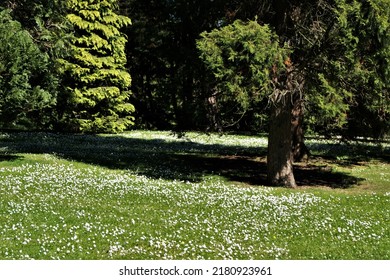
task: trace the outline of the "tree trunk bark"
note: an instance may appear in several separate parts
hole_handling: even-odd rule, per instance
[[[304,112],[303,101],[302,99],[297,99],[294,103],[292,110],[292,124],[291,128],[292,138],[292,146],[293,162],[300,162],[305,156],[309,157],[310,153],[304,142],[303,120],[304,116]]]
[[[277,186],[284,186],[294,188],[297,186],[295,180],[293,172],[292,151],[292,95],[291,91],[286,93],[280,93],[275,95],[271,110],[270,127],[268,142],[267,173],[269,184]]]

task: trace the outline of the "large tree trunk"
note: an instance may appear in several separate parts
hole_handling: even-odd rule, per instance
[[[271,185],[291,187],[292,188],[296,187],[296,184],[293,172],[292,153],[292,135],[291,131],[292,127],[292,104],[291,91],[283,94],[281,93],[274,97],[274,101],[271,109],[270,128],[268,140],[268,147],[267,170],[268,180]]]

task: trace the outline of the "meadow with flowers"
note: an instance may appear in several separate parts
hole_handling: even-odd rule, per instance
[[[265,187],[265,163],[267,140],[261,136],[227,135],[188,133],[179,137],[169,132],[133,131],[117,135],[81,135],[25,132],[0,134],[0,259],[192,259],[390,259],[390,146],[388,142],[376,143],[367,142],[343,143],[338,140],[306,139],[313,157],[295,166],[298,189]]]

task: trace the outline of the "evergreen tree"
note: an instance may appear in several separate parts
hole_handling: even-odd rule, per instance
[[[312,3],[312,7],[303,3],[290,7],[291,13],[296,15],[291,19],[291,27],[288,33],[294,52],[293,60],[297,70],[304,76],[305,90],[304,99],[306,114],[306,123],[312,131],[328,136],[336,134],[346,136],[350,138],[361,136],[382,137],[389,128],[389,73],[388,69],[390,60],[389,43],[390,2],[381,0],[365,1],[350,1],[338,0],[333,2],[323,1]],[[324,15],[318,19],[318,14]]]
[[[357,104],[375,113],[384,126],[388,125],[389,99],[389,67],[390,63],[389,40],[389,2],[380,0],[364,1],[352,1],[338,0],[334,2],[328,1],[281,1],[273,1],[271,7],[277,16],[268,18],[275,30],[281,46],[287,45],[290,50],[290,56],[284,61],[285,71],[272,71],[275,75],[268,75],[268,83],[273,85],[273,92],[270,96],[270,127],[268,145],[268,179],[271,184],[295,187],[295,182],[292,165],[294,157],[301,158],[304,152],[302,121],[304,113],[318,111],[314,121],[321,126],[327,125],[331,130],[343,128],[351,119],[351,108]],[[208,48],[202,48],[203,58],[216,77],[218,87],[223,87],[227,97],[241,106],[248,104],[247,97],[252,98],[256,88],[240,75],[245,68],[252,70],[261,66],[256,63],[268,64],[252,58],[244,61],[244,67],[240,67],[240,61],[248,56],[245,46],[255,41],[253,37],[243,38],[246,28],[240,29],[238,33],[223,37],[227,27],[213,32],[219,36],[207,35],[207,39],[217,42],[229,42],[229,46],[208,52]],[[254,47],[258,52],[267,54],[265,46],[271,48],[271,44],[260,41]],[[244,93],[245,98],[237,99],[237,93]],[[220,79],[221,73],[228,80]],[[222,71],[217,68],[220,64]],[[275,65],[277,69],[281,66]],[[231,61],[235,63],[225,63]]]
[[[127,41],[125,36],[119,29],[131,23],[128,17],[118,15],[115,11],[117,5],[115,0],[68,0],[67,4],[69,11],[67,18],[74,28],[74,33],[71,43],[71,56],[58,60],[63,68],[64,82],[67,87],[66,92],[59,101],[60,109],[65,108],[61,113],[63,120],[72,130],[88,132],[121,132],[133,124],[133,118],[130,114],[134,111],[134,106],[128,103],[130,92],[128,88],[131,82],[130,74],[125,69],[126,62],[125,47]]]
[[[50,72],[50,61],[49,56],[40,50],[27,31],[23,29],[20,23],[12,18],[9,10],[2,10],[0,13],[0,123],[2,127],[11,128],[27,129],[46,128],[50,120],[50,112],[54,107],[56,100],[55,96],[58,79]]]
[[[284,70],[284,60],[288,57],[288,53],[287,49],[280,48],[278,36],[267,25],[263,26],[259,25],[256,21],[250,21],[246,23],[240,20],[238,20],[224,27],[207,32],[201,33],[201,40],[198,40],[197,45],[202,59],[205,63],[208,69],[214,76],[214,81],[209,99],[209,103],[213,105],[215,111],[218,115],[216,120],[221,128],[239,121],[247,112],[259,104],[265,106],[259,110],[265,111],[267,103],[261,102],[274,92],[275,81],[271,80],[271,75],[275,75]]]
[[[261,26],[255,21],[244,23],[238,20],[232,24],[225,27],[202,34],[202,39],[198,41],[198,47],[201,52],[201,56],[215,77],[216,81],[214,97],[215,103],[226,100],[237,104],[243,112],[257,99],[270,99],[271,119],[272,124],[270,130],[268,152],[268,172],[270,183],[295,187],[295,181],[292,170],[292,162],[291,157],[284,158],[291,153],[292,136],[291,131],[291,113],[292,109],[291,102],[294,92],[292,82],[292,75],[289,63],[289,51],[287,46],[280,46],[278,36],[267,26]],[[281,169],[279,164],[283,165]]]
[[[344,51],[343,60],[344,68],[339,66],[335,69],[336,75],[339,68],[346,70],[340,74],[343,78],[336,86],[348,91],[351,96],[343,130],[335,131],[349,138],[360,136],[383,138],[390,128],[390,2],[381,0],[363,1],[353,1],[337,0],[337,14],[339,29],[336,46]]]

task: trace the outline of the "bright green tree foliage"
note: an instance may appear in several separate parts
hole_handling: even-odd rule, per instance
[[[9,10],[2,10],[0,13],[0,126],[8,128],[42,128],[48,120],[48,111],[53,108],[56,100],[55,91],[57,79],[51,75],[49,64],[49,57],[39,49],[28,32],[24,30],[19,22],[12,19]]]
[[[127,102],[130,92],[128,88],[131,82],[130,74],[125,70],[126,58],[125,54],[126,36],[120,32],[120,28],[132,23],[129,18],[115,13],[116,0],[68,0],[67,4],[70,12],[66,17],[74,27],[74,36],[71,43],[71,54],[69,58],[60,60],[66,76],[67,89],[69,93],[65,101],[67,107],[72,110],[67,112],[74,129],[89,132],[120,132],[134,123],[131,114],[135,108]]]

